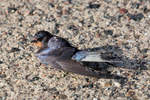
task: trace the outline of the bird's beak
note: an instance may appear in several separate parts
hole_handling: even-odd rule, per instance
[[[35,43],[39,40],[38,39],[34,37],[31,41],[31,43]]]
[[[32,38],[34,39],[30,42],[32,43],[36,46],[41,48],[43,46],[42,42],[38,41],[38,39],[36,38]]]

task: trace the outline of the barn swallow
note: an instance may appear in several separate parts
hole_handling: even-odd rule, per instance
[[[88,76],[94,77],[101,78],[102,75],[100,71],[95,70],[89,67],[85,66],[84,65],[81,61],[88,61],[95,62],[93,61],[100,62],[98,61],[102,62],[104,61],[105,63],[105,60],[102,60],[97,53],[85,51],[78,50],[77,48],[72,46],[68,41],[60,37],[53,35],[50,33],[46,31],[38,31],[34,36],[34,40],[33,38],[32,43],[36,44],[40,49],[36,52],[35,56],[38,57],[41,63],[45,64],[57,69],[61,70],[78,74]],[[95,60],[92,60],[94,56],[95,58],[96,56]]]

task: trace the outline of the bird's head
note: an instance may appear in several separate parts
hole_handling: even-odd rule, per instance
[[[43,31],[38,31],[34,36],[32,41],[30,41],[36,45],[36,46],[41,47],[45,47],[43,46],[47,45],[48,42],[51,37],[52,37],[54,36],[47,31],[41,30]]]

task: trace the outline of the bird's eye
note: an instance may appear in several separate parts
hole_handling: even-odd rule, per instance
[[[45,35],[42,34],[39,34],[38,33],[37,38],[41,38]]]

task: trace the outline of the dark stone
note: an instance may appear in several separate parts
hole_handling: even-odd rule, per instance
[[[71,4],[72,2],[72,0],[66,0]]]
[[[54,34],[58,34],[59,32],[59,28],[60,24],[57,24],[56,22],[55,27],[53,31]]]
[[[82,88],[93,88],[93,84],[86,84],[88,85],[83,85]]]
[[[142,48],[141,53],[143,53],[143,54],[148,52],[149,49],[147,48],[144,49],[143,50]]]
[[[146,6],[143,8],[143,12],[146,13],[150,12],[150,8],[149,10]]]
[[[6,76],[6,74],[0,74],[0,78],[5,78]]]
[[[89,78],[85,78],[86,82],[89,82]]]
[[[121,13],[119,14],[124,14],[128,13],[128,10],[124,8],[120,8],[119,12]]]
[[[12,48],[11,48],[10,52],[16,52],[20,51],[20,49],[15,47],[14,47]]]
[[[77,89],[75,88],[71,88],[70,86],[69,90],[74,91]]]
[[[57,90],[54,86],[53,88],[49,88],[48,91],[52,93],[58,92],[57,91]]]
[[[134,8],[138,9],[140,7],[140,3],[133,3],[131,8],[133,8],[134,10]]]
[[[31,9],[29,13],[29,15],[33,15],[33,13],[35,10],[36,9]]]
[[[49,3],[47,4],[51,7],[55,7],[53,3]]]
[[[0,64],[4,63],[2,62],[4,61],[0,61]]]
[[[89,88],[93,88],[93,84],[89,84],[88,86]]]
[[[75,25],[71,25],[67,27],[69,28],[67,29],[75,31],[78,30],[76,26]]]
[[[144,17],[145,16],[141,13],[137,14],[133,14],[135,15],[131,14],[126,15],[131,19],[135,21],[139,21],[143,19]]]
[[[32,78],[30,78],[30,75],[26,75],[28,76],[25,76],[26,80],[30,82],[36,81],[40,79],[40,77],[36,76]]]
[[[41,79],[37,76],[33,77],[31,81],[35,81]]]
[[[47,86],[43,83],[41,83],[41,87],[45,87]]]
[[[9,32],[6,34],[11,35],[12,35],[12,32]]]
[[[109,3],[113,2],[111,1],[113,0],[104,0],[104,2]]]
[[[54,21],[55,23],[56,19],[52,16],[48,15],[46,15],[45,21],[49,22],[53,22]]]
[[[147,94],[147,97],[150,98],[150,94]]]
[[[24,16],[18,16],[18,20],[20,23],[23,19],[24,21]]]
[[[67,95],[63,94],[61,94],[57,97],[60,97],[58,98],[62,100],[63,99],[67,99]]]
[[[88,7],[86,8],[95,9],[96,9],[100,7],[100,4],[95,4],[89,3]]]
[[[8,7],[8,13],[12,13],[18,10],[17,9],[17,8],[12,7]]]
[[[113,31],[111,30],[104,30],[104,33],[107,35],[113,35]]]

